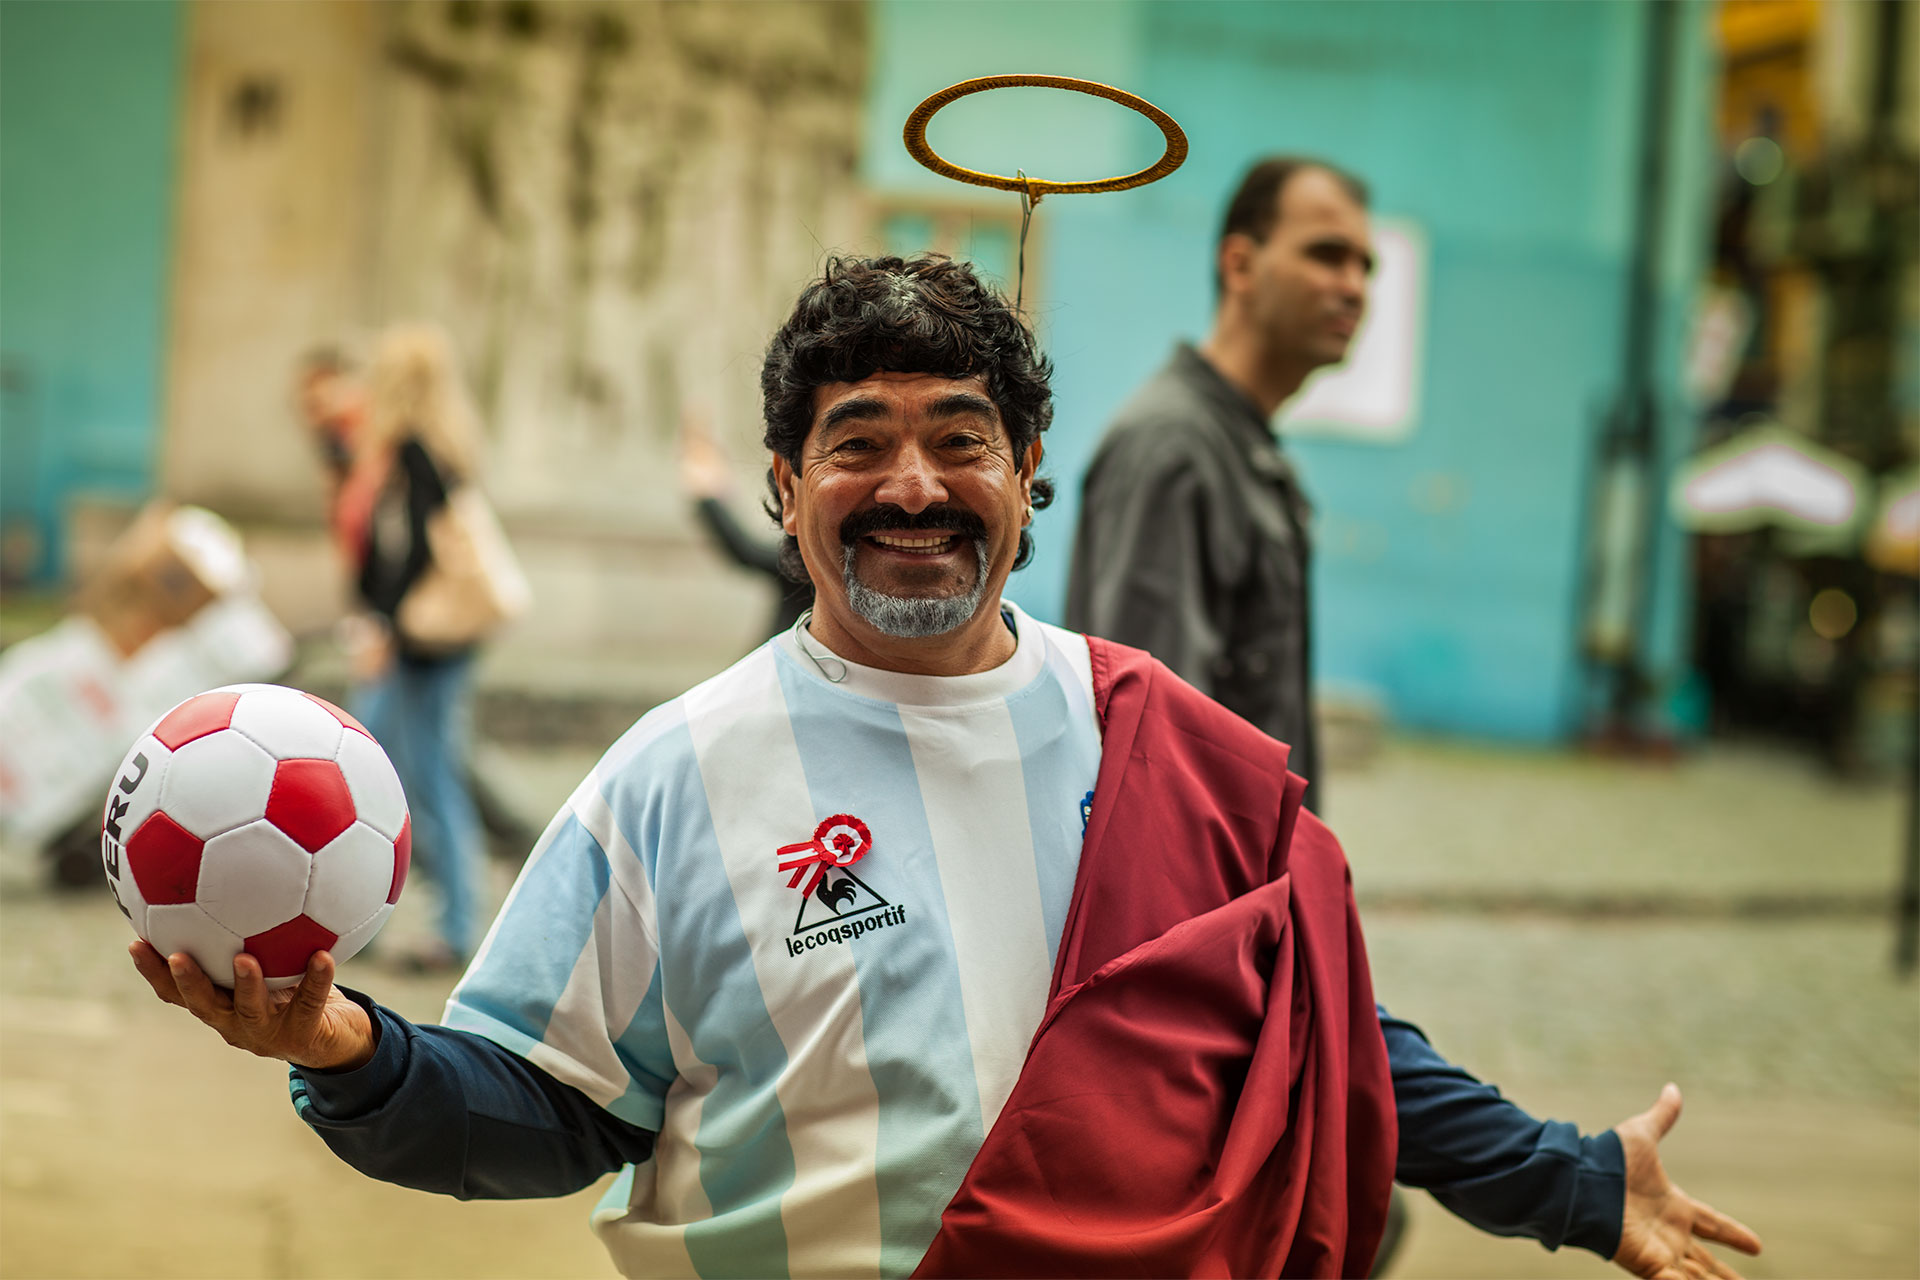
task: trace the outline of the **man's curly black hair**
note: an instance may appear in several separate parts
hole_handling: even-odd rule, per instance
[[[765,445],[796,469],[814,418],[813,392],[824,384],[859,381],[877,372],[925,373],[954,378],[980,375],[1000,413],[1017,460],[1052,422],[1051,362],[1039,351],[1031,332],[1013,309],[965,263],[930,253],[913,257],[831,258],[822,276],[802,292],[788,320],[770,341],[762,372]],[[807,581],[796,538],[788,534],[780,552],[781,571],[796,581]],[[1032,506],[1044,509],[1054,497],[1051,481],[1036,477],[1031,490]],[[1034,551],[1030,532],[1022,528],[1014,569],[1027,565]],[[778,520],[780,496],[770,469],[771,512]]]

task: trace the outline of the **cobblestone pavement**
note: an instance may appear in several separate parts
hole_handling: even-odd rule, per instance
[[[1795,756],[1724,747],[1670,765],[1500,751],[1451,744],[1391,742],[1370,767],[1332,778],[1330,820],[1352,858],[1379,998],[1421,1024],[1439,1048],[1532,1110],[1598,1130],[1647,1107],[1666,1080],[1682,1085],[1687,1108],[1663,1149],[1675,1180],[1758,1230],[1768,1250],[1739,1267],[1748,1277],[1920,1276],[1920,1005],[1914,981],[1893,975],[1891,905],[1903,801],[1893,787],[1840,786]],[[1618,1274],[1590,1255],[1551,1256],[1530,1242],[1491,1240],[1417,1195],[1407,1247],[1391,1271],[1395,1276],[1506,1277]]]
[[[1664,1150],[1677,1180],[1761,1231],[1769,1250],[1741,1267],[1751,1277],[1920,1277],[1920,1005],[1914,984],[1891,976],[1888,913],[1878,905],[1892,880],[1901,801],[1889,788],[1838,788],[1790,757],[1725,749],[1668,767],[1392,740],[1371,764],[1331,777],[1332,819],[1355,865],[1378,992],[1390,1008],[1423,1024],[1438,1046],[1534,1110],[1600,1129],[1647,1105],[1667,1078],[1686,1090],[1686,1112]],[[596,1190],[545,1203],[465,1204],[369,1182],[341,1166],[292,1116],[278,1065],[233,1054],[190,1020],[153,1002],[125,959],[126,928],[103,893],[53,893],[21,851],[0,850],[0,1277],[606,1276],[612,1272],[584,1224]],[[1482,1236],[1415,1195],[1413,1229],[1392,1274],[1403,1277],[1573,1277],[1618,1274],[1595,1258]],[[543,815],[558,804],[594,758],[584,747],[493,748],[482,760],[515,807]],[[434,1018],[449,983],[392,973],[375,957],[351,961],[345,975],[412,1017]],[[411,889],[383,943],[423,934],[428,897]],[[510,871],[496,864],[494,893],[503,893]]]

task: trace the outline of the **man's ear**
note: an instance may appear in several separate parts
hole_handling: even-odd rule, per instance
[[[1026,451],[1018,469],[1021,477],[1023,490],[1029,501],[1031,496],[1031,484],[1039,468],[1045,451],[1042,442],[1037,435]]]
[[[785,534],[797,536],[797,522],[795,498],[796,480],[795,473],[784,457],[775,453],[772,458],[772,469],[776,487],[780,500],[781,526]]]
[[[1219,244],[1216,261],[1223,292],[1232,292],[1237,284],[1244,280],[1250,268],[1252,260],[1259,246],[1250,236],[1240,232],[1232,232],[1223,237]]]

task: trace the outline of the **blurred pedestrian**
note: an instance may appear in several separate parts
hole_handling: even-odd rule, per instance
[[[324,468],[328,484],[328,527],[349,568],[357,576],[365,553],[364,541],[375,501],[386,478],[384,468],[354,468],[354,458],[367,414],[367,390],[354,362],[341,347],[324,343],[305,352],[297,368],[294,397],[301,422],[311,437]],[[462,763],[467,787],[476,805],[490,855],[517,865],[538,835],[469,755]],[[363,614],[354,613],[341,620],[339,638],[350,655],[380,656],[384,647],[383,630]]]
[[[463,762],[474,645],[425,644],[402,624],[403,605],[434,564],[427,526],[459,485],[477,483],[480,445],[477,421],[445,334],[430,325],[398,326],[384,334],[369,373],[364,428],[341,492],[373,494],[367,517],[349,533],[357,552],[357,587],[371,624],[354,642],[355,712],[392,757],[408,794],[418,864],[439,891],[438,943],[406,959],[416,968],[448,971],[463,964],[478,942],[481,834]]]
[[[1169,361],[1119,410],[1086,475],[1068,591],[1067,626],[1146,649],[1202,691],[1293,748],[1288,767],[1309,781],[1307,804],[1319,812],[1324,800],[1310,684],[1310,504],[1270,425],[1274,414],[1317,368],[1342,361],[1362,316],[1373,262],[1365,185],[1325,162],[1277,155],[1251,167],[1229,203],[1216,249],[1216,310],[1212,330],[1201,346],[1180,342]]]
[[[296,377],[296,399],[303,424],[309,430],[335,490],[345,480],[351,468],[354,440],[365,418],[366,397],[344,352],[336,346],[323,345],[312,348],[302,356]]]
[[[353,458],[367,415],[367,392],[349,356],[338,346],[320,345],[303,354],[297,370],[295,391],[299,416],[321,460],[328,482],[328,522],[336,542],[351,565],[357,565],[363,552],[363,535],[369,521],[380,475],[370,469],[355,472]]]
[[[682,492],[695,502],[695,511],[712,540],[735,563],[770,579],[778,592],[769,636],[789,630],[814,600],[811,580],[795,581],[782,572],[779,543],[770,525],[766,536],[756,536],[743,527],[729,506],[737,487],[729,459],[714,436],[703,409],[691,408],[682,417],[680,432],[679,479]]]

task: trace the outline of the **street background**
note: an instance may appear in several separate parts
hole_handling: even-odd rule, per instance
[[[1920,989],[1896,968],[1896,910],[1920,908],[1914,829],[1920,588],[1920,0],[1668,0],[1217,3],[1212,0],[391,0],[105,0],[0,6],[0,1277],[601,1276],[610,1268],[584,1224],[594,1190],[553,1203],[461,1204],[375,1184],[346,1170],[294,1119],[278,1066],[233,1055],[137,981],[87,828],[126,742],[164,706],[238,672],[347,696],[336,626],[352,597],[327,525],[328,482],[295,413],[294,370],[317,344],[364,361],[385,326],[424,319],[449,331],[485,422],[488,491],[531,582],[536,606],[479,655],[474,763],[509,813],[536,830],[622,728],[759,642],[773,598],[706,539],[675,469],[679,424],[703,415],[733,468],[729,509],[764,535],[758,373],[767,337],[829,253],[946,251],[1016,290],[1056,368],[1046,464],[1060,491],[1009,594],[1038,618],[1058,619],[1082,472],[1113,409],[1212,313],[1209,258],[1225,196],[1250,161],[1275,151],[1327,157],[1366,179],[1382,266],[1348,368],[1323,373],[1276,424],[1315,507],[1313,649],[1329,759],[1328,818],[1350,854],[1381,1000],[1533,1111],[1604,1129],[1679,1082],[1687,1109],[1664,1149],[1677,1180],[1762,1233],[1753,1277],[1920,1277]],[[1190,158],[1168,179],[1122,195],[1048,198],[1022,247],[1018,200],[936,178],[905,156],[899,130],[916,102],[964,78],[1014,70],[1083,76],[1143,95],[1187,128]],[[1150,124],[1096,99],[1035,89],[968,98],[941,112],[928,138],[960,165],[1073,180],[1143,169],[1164,145]],[[1398,1276],[1602,1276],[1600,1260],[1481,1236],[1420,1197]],[[217,591],[120,553],[149,504],[188,504],[245,546]],[[416,876],[380,944],[344,972],[410,1017],[435,1018],[451,982],[407,975],[394,958],[430,936],[432,886]],[[496,901],[532,836],[495,833]]]

